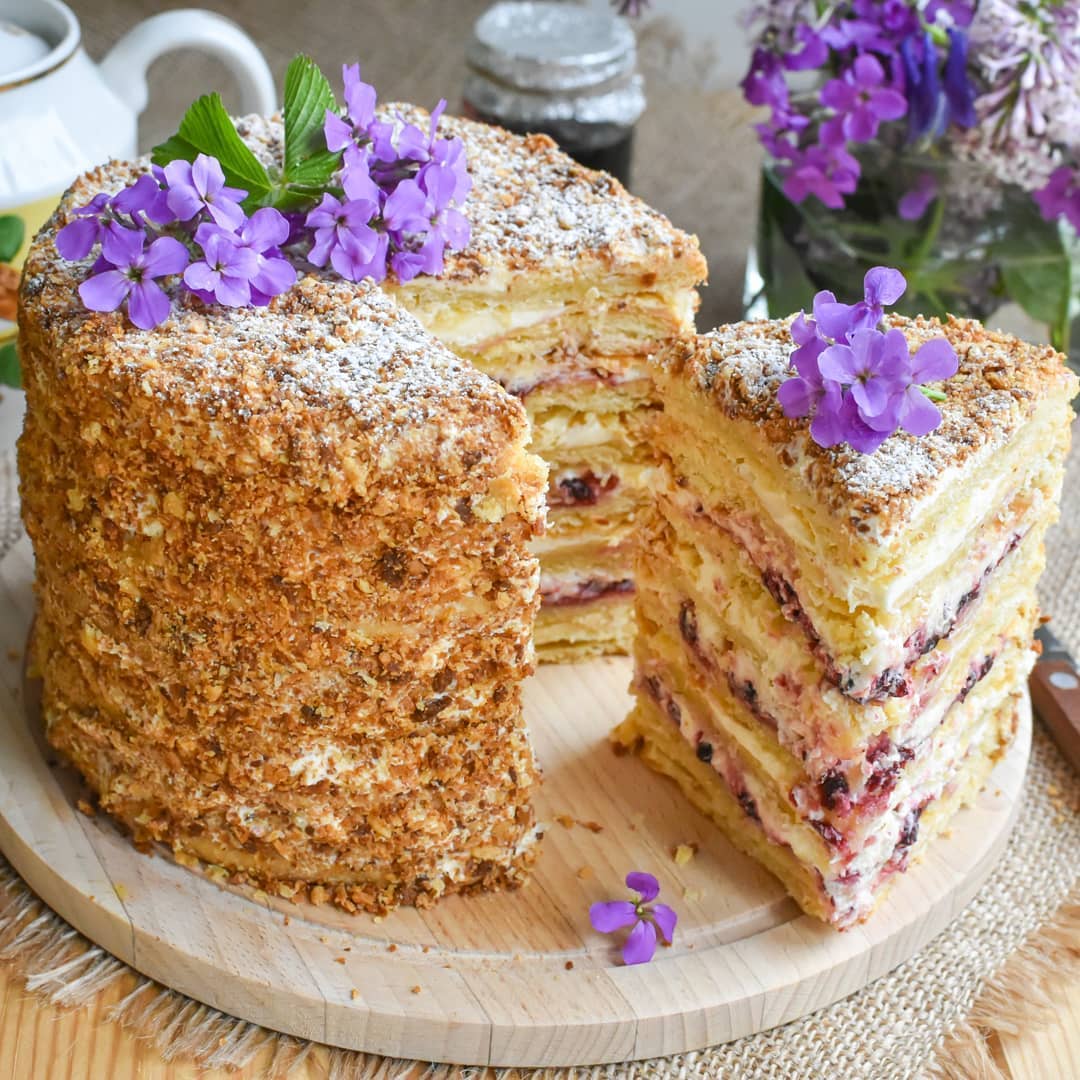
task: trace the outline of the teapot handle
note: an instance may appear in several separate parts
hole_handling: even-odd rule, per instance
[[[195,9],[183,9],[153,16],[138,24],[116,43],[100,65],[101,74],[111,90],[137,113],[144,111],[148,100],[147,71],[151,63],[161,55],[179,48],[196,48],[220,59],[235,73],[241,92],[241,111],[268,115],[279,107],[273,78],[263,55],[248,35],[230,20],[212,12]]]

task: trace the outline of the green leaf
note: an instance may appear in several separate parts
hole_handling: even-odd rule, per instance
[[[993,254],[999,261],[1006,294],[1032,318],[1049,326],[1055,338],[1064,337],[1067,341],[1072,285],[1072,268],[1068,253],[1065,249],[1060,228],[1056,223],[1046,221],[1030,198],[1024,198],[1011,208],[1009,235],[993,246]]]
[[[189,107],[180,124],[177,135],[154,148],[151,159],[160,166],[179,158],[191,161],[200,153],[215,157],[220,162],[228,184],[245,189],[249,193],[244,206],[261,205],[273,186],[267,171],[241,139],[218,94],[214,93],[199,98]]]
[[[284,105],[285,141],[283,175],[287,182],[314,183],[325,182],[337,166],[340,156],[327,151],[323,130],[327,110],[337,111],[337,103],[330,84],[315,62],[300,53],[290,63],[285,77]]]
[[[21,386],[21,371],[15,342],[11,342],[0,347],[0,385],[12,386],[17,388]]]
[[[15,215],[0,215],[0,262],[7,262],[12,260],[22,245],[25,234],[25,226],[21,218]]]
[[[342,153],[334,153],[324,150],[296,164],[282,178],[292,187],[325,188],[340,164]]]

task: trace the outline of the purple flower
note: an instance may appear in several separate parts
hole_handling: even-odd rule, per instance
[[[658,930],[666,943],[671,943],[677,922],[677,914],[667,905],[653,902],[659,894],[659,884],[653,875],[643,872],[630,872],[624,880],[628,888],[638,893],[637,901],[620,901],[598,902],[591,905],[589,913],[592,926],[598,932],[608,934],[632,926],[622,950],[623,961],[628,965],[647,963],[655,954]]]
[[[97,243],[102,241],[106,227],[114,220],[109,208],[110,198],[106,193],[99,193],[87,204],[72,211],[75,219],[58,231],[55,240],[57,251],[65,260],[76,261],[86,257]]]
[[[923,172],[918,177],[915,186],[903,195],[898,202],[897,212],[902,219],[910,221],[917,221],[924,215],[928,207],[938,195],[939,187],[937,179],[933,173]]]
[[[937,428],[941,421],[940,411],[922,389],[921,384],[946,380],[955,375],[958,368],[958,359],[952,345],[944,338],[937,338],[924,343],[912,358],[908,354],[906,338],[903,342],[905,365],[904,377],[901,384],[894,392],[893,400],[879,418],[864,418],[870,427],[885,430],[889,435],[899,427],[915,436],[922,436]],[[889,333],[904,336],[898,329]]]
[[[974,4],[964,0],[930,0],[925,9],[925,17],[928,24],[938,21],[939,14],[944,14],[947,21],[960,28],[966,28],[971,25],[974,17]]]
[[[801,203],[810,195],[816,196],[825,206],[835,209],[843,207],[845,194],[851,194],[855,190],[860,172],[860,167],[856,159],[841,148],[818,146],[812,146],[800,155],[796,155],[791,165],[783,171],[783,189],[788,198],[795,203]]]
[[[906,384],[910,373],[907,343],[902,332],[894,329],[883,335],[878,329],[856,329],[849,337],[849,344],[834,344],[823,351],[818,359],[819,369],[823,378],[847,386],[863,420],[882,416],[896,395]]]
[[[250,248],[242,245],[237,234],[210,222],[204,222],[197,229],[195,239],[205,255],[203,260],[191,263],[184,272],[184,283],[194,292],[207,302],[216,301],[221,304],[232,307],[247,306],[251,301],[251,282],[258,270],[258,255]]]
[[[142,329],[150,329],[165,320],[170,312],[170,300],[154,279],[179,273],[188,265],[189,255],[183,244],[171,237],[160,237],[144,250],[147,237],[144,232],[113,226],[106,230],[102,237],[102,264],[109,267],[89,277],[79,287],[79,294],[87,308],[94,311],[115,311],[126,299],[128,314],[134,324]]]
[[[902,93],[885,86],[885,72],[880,62],[872,55],[863,53],[838,79],[829,80],[821,90],[820,99],[823,104],[835,110],[843,119],[843,131],[846,137],[855,142],[864,142],[875,138],[881,122],[900,118],[907,112],[908,104]]]
[[[1044,187],[1033,192],[1032,196],[1045,220],[1053,220],[1064,215],[1076,231],[1080,232],[1080,178],[1070,166],[1060,166],[1052,173],[1048,182]],[[59,234],[57,240],[59,246]]]
[[[951,28],[948,32],[949,47],[944,70],[944,90],[948,114],[945,124],[950,122],[962,128],[970,128],[976,125],[977,119],[975,108],[975,90],[968,74],[968,38],[962,31]]]
[[[256,258],[256,268],[250,279],[251,303],[256,306],[265,306],[275,296],[287,291],[296,282],[297,276],[296,270],[280,251],[280,246],[288,241],[291,234],[291,225],[284,215],[271,208],[265,207],[256,211],[244,224],[240,233],[240,241],[242,246],[253,252]]]
[[[119,192],[111,201],[112,208],[117,212],[130,216],[136,224],[141,225],[141,218],[144,217],[157,224],[168,224],[176,220],[176,214],[168,207],[167,193],[152,174],[143,174],[131,185]]]
[[[171,161],[164,168],[164,177],[168,186],[167,200],[168,206],[180,221],[188,221],[205,210],[220,227],[236,230],[244,221],[244,214],[239,204],[247,195],[246,191],[226,186],[224,174],[220,164],[215,158],[200,153],[192,164],[182,160]]]
[[[908,100],[908,141],[915,141],[926,136],[940,133],[945,127],[944,106],[938,70],[938,56],[929,30],[910,34],[900,45],[900,55]]]
[[[369,225],[378,212],[378,204],[366,199],[340,201],[330,194],[325,194],[319,205],[309,212],[305,223],[314,230],[314,243],[307,259],[315,266],[324,267],[328,261],[341,276],[349,280],[358,281],[369,275],[379,282],[385,277],[388,239],[385,233],[378,232]]]
[[[370,172],[371,158],[358,148],[354,146],[345,151],[342,167],[340,171],[341,185],[348,200],[366,200],[378,205],[380,201],[381,193]]]
[[[873,453],[895,430],[902,429],[914,435],[924,435],[940,424],[940,413],[928,398],[933,395],[919,384],[950,378],[957,371],[957,355],[944,337],[926,342],[912,359],[905,335],[898,329],[878,331],[883,305],[896,302],[906,286],[898,271],[876,266],[864,277],[864,300],[856,305],[839,304],[831,292],[820,292],[815,296],[813,321],[801,314],[792,322],[791,335],[798,348],[791,355],[797,374],[781,383],[777,395],[784,415],[791,418],[811,417],[810,436],[825,448],[846,442],[859,453]]]
[[[802,24],[795,29],[795,36],[801,47],[796,51],[788,52],[783,59],[784,67],[791,71],[816,70],[825,65],[829,56],[829,49],[824,39],[809,26]]]
[[[324,127],[324,133],[328,149],[338,151],[357,147],[357,142],[366,143],[370,141],[369,129],[374,120],[377,96],[374,87],[361,81],[359,64],[343,65],[344,96],[346,104],[344,118],[327,109]]]
[[[740,85],[747,103],[759,106],[766,105],[771,106],[786,105],[788,101],[788,91],[779,60],[771,51],[758,47],[753,53],[749,70]]]
[[[864,276],[864,299],[853,305],[839,303],[832,292],[823,291],[816,294],[813,305],[814,317],[821,333],[837,342],[845,342],[852,332],[858,329],[874,328],[880,323],[885,306],[894,304],[903,294],[906,288],[906,282],[900,270],[884,267],[873,267]]]

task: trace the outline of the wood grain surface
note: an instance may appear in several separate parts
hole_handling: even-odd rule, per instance
[[[6,783],[0,790],[0,848],[39,896],[80,931],[141,972],[222,1011],[308,1039],[400,1057],[471,1064],[566,1065],[651,1057],[712,1045],[789,1021],[853,992],[914,954],[961,910],[996,863],[1018,807],[1030,736],[1030,716],[978,801],[895,887],[869,923],[840,934],[799,913],[774,878],[736,851],[664,781],[632,758],[613,755],[606,735],[627,709],[628,660],[545,667],[526,687],[526,713],[546,775],[537,810],[549,826],[533,881],[519,892],[447,899],[426,912],[405,908],[382,920],[278,900],[247,890],[228,889],[160,854],[140,855],[104,816],[90,818],[76,810],[80,784],[43,748],[33,689],[10,663],[1,669],[0,748]],[[675,943],[646,968],[620,966],[614,942],[591,931],[586,914],[591,901],[623,894],[622,877],[636,867],[654,871],[681,918]],[[32,557],[25,537],[0,563],[0,652],[21,651],[32,616]],[[671,856],[680,844],[697,851],[682,865]]]

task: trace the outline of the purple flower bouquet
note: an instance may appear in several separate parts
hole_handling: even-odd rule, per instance
[[[910,283],[900,311],[989,317],[1011,301],[1046,329],[1055,346],[1067,352],[1080,299],[1080,5],[1070,0],[842,0],[836,4],[804,0],[757,0],[746,14],[755,41],[751,65],[742,85],[746,100],[769,111],[756,129],[768,155],[763,175],[759,231],[747,300],[751,313],[779,315],[808,306],[815,291],[854,294],[868,268],[884,263],[901,269]]]

